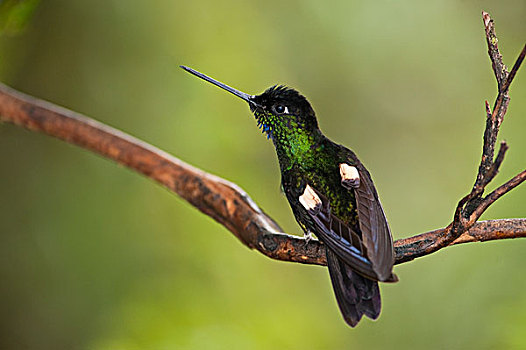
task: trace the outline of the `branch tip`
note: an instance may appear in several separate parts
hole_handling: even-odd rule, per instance
[[[493,117],[492,116],[491,108],[488,101],[486,99],[485,101],[486,113],[486,117],[489,118]]]
[[[482,10],[482,15],[485,28],[486,27],[488,27],[491,20],[489,13],[485,12],[487,11]]]
[[[512,69],[508,75],[504,84],[503,85],[501,93],[506,93],[523,61],[526,55],[526,44],[525,44],[513,66]]]

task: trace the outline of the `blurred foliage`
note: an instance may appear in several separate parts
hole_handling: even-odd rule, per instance
[[[14,34],[20,32],[25,26],[30,19],[36,8],[40,0],[0,0],[0,34]]]
[[[372,172],[396,239],[447,225],[458,199],[471,188],[479,160],[484,124],[484,100],[494,101],[496,86],[487,55],[480,11],[484,9],[493,16],[505,61],[510,67],[524,43],[526,4],[523,0],[405,1],[249,1],[149,2],[133,0],[48,0],[41,3],[22,35],[0,38],[0,80],[20,90],[86,114],[158,146],[188,162],[238,183],[289,232],[300,232],[279,189],[279,174],[272,145],[259,133],[246,104],[176,68],[184,63],[249,93],[257,93],[274,84],[283,82],[298,89],[312,101],[326,135],[354,149]],[[395,268],[401,282],[382,286],[384,309],[378,322],[364,320],[357,329],[350,329],[342,322],[325,268],[272,261],[244,247],[222,227],[164,189],[134,173],[74,146],[6,124],[0,126],[0,349],[233,349],[422,348],[525,348],[526,301],[524,272],[526,240],[456,246]],[[511,88],[512,101],[500,134],[511,146],[496,185],[522,170],[526,162],[526,74],[522,68]],[[526,185],[500,199],[483,218],[526,217]],[[22,6],[36,2],[2,2]]]

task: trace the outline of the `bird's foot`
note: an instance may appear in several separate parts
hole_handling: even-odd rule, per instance
[[[313,233],[309,231],[305,233],[304,232],[305,245],[308,245],[309,242],[314,239]]]

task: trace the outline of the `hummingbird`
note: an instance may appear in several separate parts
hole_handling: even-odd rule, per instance
[[[258,95],[250,95],[233,88],[186,66],[179,66],[184,70],[233,94],[248,103],[260,129],[273,142],[279,162],[282,187],[296,220],[303,231],[307,242],[311,239],[313,234],[325,245],[327,264],[333,288],[341,314],[348,325],[355,327],[364,315],[374,320],[378,318],[382,307],[378,282],[395,282],[399,279],[392,271],[394,263],[393,241],[388,223],[370,174],[353,151],[328,139],[319,129],[315,113],[307,99],[297,91],[284,85],[274,85]]]

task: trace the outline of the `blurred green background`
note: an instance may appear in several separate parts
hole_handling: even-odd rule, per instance
[[[458,199],[471,188],[479,160],[485,115],[484,100],[495,101],[496,86],[487,53],[480,12],[483,8],[493,16],[506,64],[512,65],[526,39],[526,1],[486,1],[290,1],[188,1],[42,0],[25,26],[18,17],[2,19],[3,34],[0,40],[0,80],[15,88],[85,114],[153,144],[190,163],[239,184],[290,233],[300,232],[279,189],[279,175],[273,147],[259,132],[245,103],[179,70],[178,65],[187,64],[248,93],[258,93],[278,82],[295,87],[308,97],[316,109],[322,129],[329,137],[354,149],[372,172],[396,239],[448,225]],[[457,246],[395,268],[401,282],[382,286],[384,306],[379,321],[364,320],[356,329],[349,329],[341,319],[325,268],[273,261],[244,247],[225,229],[152,181],[78,147],[4,123],[0,127],[0,349],[210,349],[477,348],[526,348],[526,281],[524,274],[526,239]],[[494,187],[525,168],[526,160],[526,73],[523,66],[511,88],[511,104],[500,134],[511,147]],[[526,217],[526,185],[500,199],[483,218]],[[30,0],[18,15],[24,17],[37,2]]]

